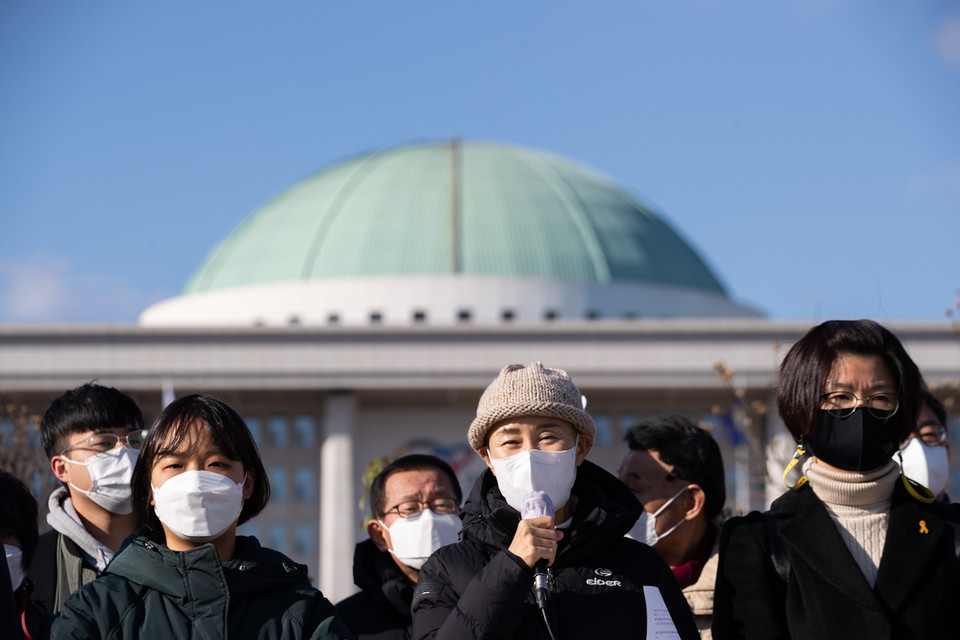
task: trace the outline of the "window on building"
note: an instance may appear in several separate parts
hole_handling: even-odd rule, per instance
[[[287,534],[286,524],[278,523],[274,523],[269,526],[267,537],[267,541],[265,546],[288,555]]]
[[[286,416],[274,415],[269,418],[268,426],[271,446],[275,448],[284,448],[288,446],[288,426]]]
[[[315,526],[305,523],[301,523],[295,526],[295,554],[300,558],[311,558],[315,552],[317,536]]]
[[[269,477],[271,492],[271,501],[278,502],[285,502],[288,498],[288,480],[286,468],[281,467],[275,467],[270,469],[268,473]]]
[[[603,316],[599,311],[595,310],[588,310],[585,315],[586,319],[591,320],[595,320],[599,319]]]
[[[313,502],[316,497],[317,484],[316,479],[316,475],[313,469],[309,467],[299,467],[295,473],[294,481],[296,497],[297,500],[303,502]]]
[[[637,423],[637,415],[634,413],[628,412],[619,415],[618,420],[618,425],[621,436],[621,438],[626,436],[626,434],[630,428]]]
[[[261,419],[257,416],[247,416],[244,420],[254,440],[258,447],[262,445],[262,424]]]
[[[426,321],[427,315],[425,311],[417,310],[413,312],[412,318],[415,323],[422,323]]]
[[[468,322],[471,320],[472,314],[469,309],[460,309],[457,315],[458,321],[463,322]]]
[[[339,314],[335,313],[330,313],[327,318],[327,323],[331,325],[339,324],[340,320]]]
[[[382,322],[383,316],[381,312],[371,312],[369,315],[369,320],[371,324],[378,324]]]
[[[305,448],[311,448],[315,446],[316,442],[316,431],[315,422],[312,415],[301,414],[294,417],[294,431],[296,435],[296,439],[298,446]]]
[[[612,422],[609,414],[603,412],[599,412],[592,415],[597,429],[596,436],[596,446],[606,446],[612,443]]]
[[[557,311],[553,309],[549,309],[544,312],[544,319],[548,321],[552,321],[558,319],[559,315]]]
[[[501,319],[506,322],[509,322],[515,319],[515,311],[512,309],[504,309],[501,314]]]

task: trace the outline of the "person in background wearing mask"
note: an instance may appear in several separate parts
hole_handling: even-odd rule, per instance
[[[763,514],[756,512],[726,521],[721,533],[719,566],[715,594],[713,633],[715,638],[956,638],[960,605],[960,562],[957,557],[958,506],[934,501],[904,477],[891,457],[915,426],[922,402],[922,376],[899,340],[889,330],[870,320],[828,321],[812,329],[793,345],[781,364],[776,399],[781,418],[799,445],[784,478],[807,452],[802,477]]]
[[[99,577],[124,540],[135,531],[139,523],[131,503],[131,478],[144,432],[141,411],[130,397],[114,388],[93,384],[84,384],[57,397],[46,410],[40,425],[41,439],[53,473],[62,484],[49,496],[47,521],[52,530],[40,536],[36,558],[29,575],[36,587],[35,600],[47,610],[57,613],[68,596],[83,585]]]
[[[99,639],[172,638],[213,640],[219,638],[354,638],[338,619],[332,606],[309,582],[306,569],[280,553],[261,547],[255,538],[236,535],[236,527],[260,513],[269,501],[269,483],[253,438],[240,416],[222,401],[207,395],[190,395],[171,402],[148,431],[133,476],[133,506],[146,525],[130,538],[108,566],[103,576],[79,589],[64,604],[52,630],[52,638]]]
[[[617,478],[585,459],[597,432],[594,422],[584,409],[584,398],[566,372],[536,364],[506,366],[482,394],[467,439],[489,467],[476,482],[464,509],[461,542],[438,549],[422,567],[413,601],[413,638],[459,639],[598,638],[608,639],[668,637],[695,640],[699,638],[693,617],[667,564],[649,547],[625,536],[643,510],[638,500]]]
[[[361,640],[407,640],[410,636],[411,619],[410,606],[420,569],[429,556],[440,547],[457,542],[461,525],[459,509],[462,499],[462,491],[453,469],[441,459],[431,455],[413,454],[397,459],[382,469],[371,484],[369,500],[372,518],[367,526],[369,538],[357,544],[354,559],[354,581],[361,591],[337,603],[336,608],[342,620]]]
[[[904,475],[929,489],[937,500],[949,501],[946,494],[949,481],[949,450],[946,409],[940,400],[925,388],[923,394],[923,403],[915,428],[905,442],[901,444],[900,457]]]
[[[30,567],[36,548],[38,536],[38,504],[21,480],[9,472],[0,471],[0,532],[6,556],[5,568],[0,573],[0,638],[41,640],[49,637],[52,616],[38,607],[32,599],[33,584],[25,575],[25,570]]]
[[[629,448],[619,468],[620,478],[644,506],[644,511],[628,535],[653,547],[671,568],[694,615],[702,639],[711,639],[714,587],[718,558],[719,530],[725,498],[725,482],[722,456],[718,445],[710,434],[683,416],[676,415],[654,420],[640,422],[629,429],[626,438]]]

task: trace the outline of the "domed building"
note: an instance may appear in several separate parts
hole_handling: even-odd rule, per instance
[[[93,379],[132,394],[150,423],[172,397],[199,392],[220,396],[240,412],[256,439],[273,489],[268,509],[240,529],[308,566],[313,580],[333,602],[351,594],[353,545],[365,536],[362,477],[372,461],[418,451],[440,455],[458,472],[467,494],[482,462],[465,440],[482,391],[505,364],[535,362],[567,370],[586,397],[598,431],[589,459],[615,473],[625,452],[624,432],[640,418],[681,412],[711,429],[725,456],[728,509],[733,513],[765,508],[783,489],[775,449],[783,429],[774,406],[776,369],[791,343],[820,320],[771,321],[731,299],[703,259],[648,206],[597,172],[548,153],[502,144],[452,142],[392,147],[339,162],[287,189],[229,233],[193,274],[181,295],[146,309],[136,326],[0,327],[0,409],[15,406],[25,426],[65,390]],[[946,324],[892,323],[933,388],[959,379],[960,343]],[[30,485],[56,482],[42,458]],[[0,414],[0,446],[10,446],[13,422]]]
[[[320,325],[502,323],[533,324],[559,320],[694,317],[751,317],[759,314],[730,300],[719,281],[696,252],[650,208],[600,174],[550,153],[500,144],[451,141],[391,148],[342,161],[292,186],[240,224],[212,252],[187,283],[181,296],[152,306],[140,317],[143,326],[251,326]]]

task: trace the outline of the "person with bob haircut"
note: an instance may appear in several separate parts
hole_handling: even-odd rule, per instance
[[[166,407],[147,433],[133,475],[132,499],[135,509],[146,525],[127,541],[99,579],[84,586],[66,601],[52,629],[52,638],[136,638],[140,637],[189,638],[354,638],[342,623],[328,600],[308,582],[306,567],[275,551],[263,548],[254,537],[236,536],[236,527],[262,512],[270,497],[269,483],[252,436],[240,416],[224,402],[208,395],[191,395],[176,400]]]
[[[923,377],[895,334],[871,320],[835,321],[816,326],[791,347],[780,368],[776,399],[780,415],[799,447],[784,473],[784,480],[802,458],[802,474],[766,513],[755,512],[726,521],[720,537],[720,562],[715,594],[713,630],[714,638],[955,638],[960,604],[960,563],[958,559],[958,506],[935,502],[929,491],[905,478],[892,457],[915,426],[922,402]]]

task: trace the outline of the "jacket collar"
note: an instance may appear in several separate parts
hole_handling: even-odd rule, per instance
[[[563,558],[564,563],[576,562],[578,558],[595,553],[613,537],[621,537],[627,533],[642,513],[642,507],[631,491],[614,476],[585,459],[577,469],[577,477],[571,493],[576,502],[571,525],[560,544],[558,559]],[[507,504],[497,485],[495,477],[488,468],[476,481],[464,509],[462,537],[473,540],[495,552],[508,547],[514,536],[519,520],[519,513]]]
[[[366,539],[356,545],[354,557],[353,572],[355,584],[382,607],[390,607],[406,620],[411,620],[410,606],[412,601],[414,585],[396,564],[391,553],[379,550],[371,539]]]

